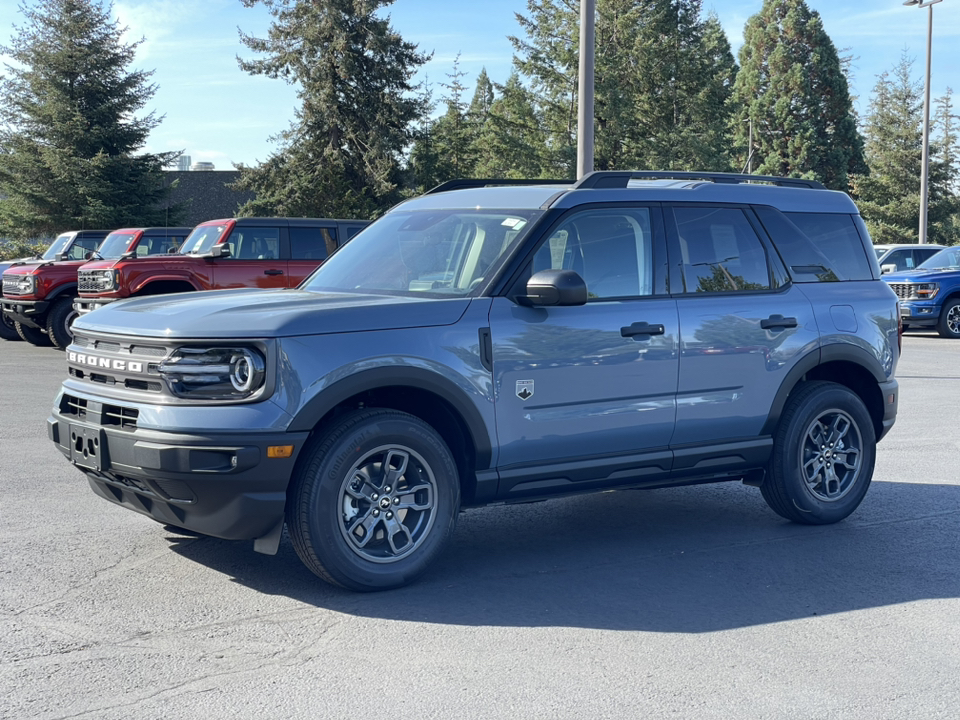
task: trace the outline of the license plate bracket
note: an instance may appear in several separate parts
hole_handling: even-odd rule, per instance
[[[71,461],[78,466],[98,471],[103,470],[106,465],[106,445],[105,434],[101,428],[75,424],[70,424],[69,444],[71,455]]]

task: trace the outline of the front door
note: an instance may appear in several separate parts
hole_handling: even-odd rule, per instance
[[[271,288],[282,288],[288,286],[288,275],[287,261],[281,258],[280,229],[276,227],[258,227],[236,226],[226,242],[230,247],[230,255],[212,261],[214,285],[216,289],[248,287]]]
[[[671,455],[667,448],[674,428],[678,374],[678,320],[675,300],[666,295],[659,268],[666,263],[659,208],[634,206],[576,211],[560,222],[539,247],[525,276],[544,269],[573,269],[586,280],[589,302],[580,307],[524,307],[505,297],[495,298],[490,313],[497,427],[500,450],[501,495],[509,498],[568,491],[594,483],[613,484],[670,470]]]

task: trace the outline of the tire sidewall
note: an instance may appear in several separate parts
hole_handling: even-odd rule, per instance
[[[874,427],[869,414],[860,398],[842,386],[831,384],[822,386],[802,400],[797,410],[783,430],[775,455],[776,473],[789,502],[798,510],[804,522],[811,524],[827,524],[837,522],[847,517],[860,505],[871,483],[876,457],[876,444]],[[861,467],[855,486],[843,497],[836,501],[830,502],[816,498],[807,488],[800,466],[800,454],[807,430],[813,421],[823,413],[834,409],[844,411],[856,424],[861,437]]]
[[[0,338],[13,341],[19,341],[23,338],[17,333],[14,321],[0,311]]]
[[[294,498],[296,511],[309,539],[309,544],[326,570],[341,584],[354,589],[367,590],[386,589],[403,585],[424,571],[439,552],[453,531],[459,509],[459,479],[453,458],[440,437],[424,423],[411,416],[409,420],[397,413],[371,418],[351,428],[326,448],[318,447],[314,452],[323,455],[306,464]],[[397,445],[410,448],[423,458],[432,470],[437,487],[433,524],[422,544],[409,556],[391,563],[377,563],[363,559],[350,548],[340,529],[341,498],[340,491],[346,475],[358,460],[373,450],[384,445]]]
[[[72,341],[72,334],[70,327],[78,315],[73,308],[74,298],[60,298],[55,304],[47,316],[47,333],[53,345],[60,349],[65,349]]]
[[[953,300],[944,305],[941,312],[941,316],[938,323],[938,332],[943,337],[954,339],[960,339],[960,333],[952,331],[948,324],[948,320],[949,314],[952,309],[960,307],[960,300]]]
[[[49,338],[42,330],[16,322],[15,327],[21,338],[29,343],[39,347],[46,347],[50,346],[51,342]]]

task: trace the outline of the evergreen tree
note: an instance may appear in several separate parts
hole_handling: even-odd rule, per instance
[[[408,188],[407,194],[414,196],[422,194],[447,179],[448,170],[443,162],[435,135],[436,121],[430,117],[435,108],[430,81],[426,78],[420,99],[423,110],[410,152],[408,164],[408,179],[405,184]]]
[[[372,217],[400,199],[401,155],[415,136],[417,122],[425,112],[423,97],[415,95],[411,79],[428,56],[418,52],[416,45],[403,40],[379,13],[393,0],[242,0],[247,8],[262,3],[275,18],[266,39],[241,33],[241,41],[262,59],[239,60],[240,68],[252,74],[282,79],[297,84],[300,104],[290,128],[276,137],[281,147],[265,162],[255,167],[240,167],[241,176],[235,187],[256,192],[257,198],[243,206],[241,213],[304,216]]]
[[[543,128],[535,110],[532,93],[523,86],[515,70],[505,85],[498,87],[500,96],[492,103],[488,117],[473,146],[477,161],[475,172],[477,177],[522,179],[548,177],[550,162],[545,160],[549,155],[545,141]]]
[[[804,0],[764,0],[761,10],[747,21],[740,56],[740,68],[733,92],[733,105],[737,110],[732,126],[737,145],[747,148],[748,119],[754,122],[754,168],[757,173],[815,179],[834,189],[847,190],[850,174],[864,172],[863,143],[858,131],[846,80],[838,53],[826,32],[819,14],[810,10]]]
[[[865,155],[871,173],[853,177],[853,187],[862,214],[875,243],[909,243],[918,241],[922,155],[922,84],[912,77],[913,61],[904,54],[891,73],[886,71],[878,79],[865,121]],[[953,206],[946,167],[938,156],[938,147],[933,145],[929,167],[928,202],[928,241],[939,242],[935,228],[949,219]]]
[[[452,72],[447,74],[449,81],[441,84],[447,92],[443,99],[447,109],[445,114],[435,122],[433,132],[443,168],[448,179],[472,176],[473,164],[469,149],[473,138],[467,115],[468,108],[464,95],[466,88],[462,81],[466,74],[460,69],[459,52],[453,62]]]
[[[99,0],[38,0],[34,6],[22,8],[26,23],[17,27],[10,46],[0,50],[16,63],[6,65],[6,75],[0,82],[0,227],[0,235],[22,237],[57,233],[66,229],[166,224],[176,220],[181,208],[161,209],[170,192],[164,185],[162,170],[178,153],[140,154],[149,132],[161,122],[153,113],[135,116],[153,96],[156,87],[150,83],[151,72],[129,70],[139,43],[121,43],[123,30]]]
[[[467,112],[467,118],[474,138],[478,135],[489,115],[495,96],[493,84],[490,80],[484,67],[478,76],[475,91]]]
[[[957,184],[960,173],[958,165],[960,158],[960,138],[958,138],[957,115],[953,113],[952,88],[948,87],[945,95],[935,100],[937,108],[933,123],[939,137],[935,148],[936,158],[944,185],[941,199],[950,209],[942,211],[943,219],[938,219],[929,230],[929,234],[938,239],[930,241],[942,244],[954,245],[960,243],[960,201]]]

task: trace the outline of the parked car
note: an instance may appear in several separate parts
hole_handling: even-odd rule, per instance
[[[17,332],[14,320],[3,313],[0,306],[0,339],[12,341],[19,341],[22,339]],[[34,260],[39,261],[41,256],[35,257],[26,257],[12,260],[8,260],[0,262],[0,277],[9,268],[15,264],[27,263]],[[59,238],[55,238],[44,254],[49,253],[51,247],[59,242]],[[0,296],[2,296],[2,290],[0,290]]]
[[[915,244],[879,244],[874,246],[882,274],[910,270],[917,267],[923,262],[944,248],[945,246],[933,244],[925,244],[921,245]]]
[[[212,220],[198,225],[175,254],[126,257],[114,262],[91,262],[81,269],[79,277],[79,295],[75,303],[76,312],[82,314],[117,300],[132,297],[214,289],[247,287],[268,288],[295,287],[337,248],[366,226],[369,221],[296,218],[241,218]]]
[[[238,290],[133,299],[107,306],[76,320],[65,380],[48,422],[49,438],[101,497],[158,521],[225,539],[253,539],[257,552],[276,553],[285,524],[298,557],[320,578],[356,591],[405,585],[427,568],[452,535],[460,509],[494,503],[528,502],[580,492],[738,481],[757,487],[774,512],[795,523],[837,523],[858,508],[872,479],[876,444],[894,424],[899,394],[895,371],[900,353],[897,299],[881,278],[868,233],[851,198],[808,180],[708,173],[597,172],[572,184],[480,187],[489,181],[460,182],[398,205],[321,265],[297,290]]]
[[[884,281],[888,283],[900,300],[900,312],[904,328],[935,328],[942,338],[960,339],[960,246],[943,249],[921,264],[914,270],[883,275]]]
[[[143,252],[166,252],[182,243],[190,228],[175,228],[157,227],[120,229],[107,234],[105,230],[93,234],[89,231],[51,259],[15,265],[3,274],[3,295],[2,312],[14,321],[18,334],[24,339],[36,345],[53,345],[62,350],[70,341],[72,324],[77,314],[73,307],[77,292],[79,268],[93,256],[108,264],[126,256],[135,256]]]

